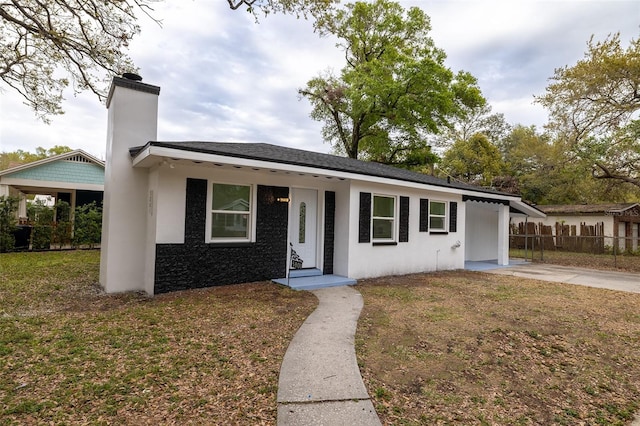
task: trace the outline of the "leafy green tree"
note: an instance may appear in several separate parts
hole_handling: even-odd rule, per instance
[[[61,154],[72,151],[71,147],[57,145],[48,149],[37,147],[35,154],[27,151],[19,150],[11,152],[0,152],[0,170],[4,170],[8,168],[13,167],[16,165],[24,164],[40,160],[52,156]]]
[[[462,108],[463,114],[451,117],[449,127],[444,129],[442,133],[436,137],[436,145],[448,148],[454,143],[459,140],[467,140],[474,135],[478,133],[484,134],[493,144],[498,146],[511,130],[511,126],[507,123],[503,114],[499,113],[492,114],[492,108],[488,103],[475,106]]]
[[[409,160],[411,153],[428,148],[427,136],[437,133],[448,125],[451,118],[463,114],[465,109],[485,104],[474,77],[465,72],[454,73],[444,65],[445,53],[436,47],[428,34],[431,28],[429,17],[416,6],[405,11],[398,3],[386,0],[372,2],[358,2],[346,5],[345,9],[328,12],[317,20],[316,27],[322,35],[332,34],[340,40],[338,46],[345,52],[346,64],[338,77],[329,72],[310,80],[305,88],[299,90],[300,95],[307,98],[312,106],[311,118],[325,123],[322,131],[325,141],[331,143],[335,152],[349,157],[400,165]]]
[[[597,179],[610,179],[620,182],[634,185],[640,189],[640,120],[634,120],[606,136],[600,137],[585,138],[575,147],[576,153],[589,162],[592,166],[592,176]]]
[[[525,200],[538,204],[569,204],[619,202],[637,200],[640,192],[630,186],[622,186],[610,180],[593,180],[590,160],[576,154],[563,139],[553,139],[547,134],[540,134],[534,126],[527,127],[517,124],[502,142],[500,148],[506,164],[505,174],[501,178],[501,182],[509,182],[516,192],[520,193]],[[499,189],[505,189],[496,184]]]
[[[588,48],[584,58],[571,67],[566,66],[555,70],[545,94],[535,100],[548,109],[550,117],[548,128],[559,139],[566,141],[567,147],[589,162],[594,177],[629,183],[640,187],[640,141],[637,135],[637,113],[640,109],[640,39],[631,40],[626,49],[621,46],[620,33],[608,36],[604,41],[597,42],[592,38],[588,43]]]
[[[484,134],[479,133],[466,140],[459,140],[452,145],[450,149],[446,151],[440,165],[440,170],[452,177],[465,182],[485,186],[490,186],[494,178],[502,175],[504,168],[504,163],[497,147],[491,143]]]

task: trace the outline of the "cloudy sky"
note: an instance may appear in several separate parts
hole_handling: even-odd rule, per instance
[[[132,43],[130,54],[139,67],[144,82],[160,86],[158,140],[187,140],[263,142],[328,153],[331,148],[320,139],[321,124],[309,119],[310,105],[296,93],[307,81],[326,69],[341,70],[344,58],[332,38],[320,38],[313,32],[311,23],[288,16],[271,16],[256,24],[248,12],[229,10],[226,0],[167,0],[156,8],[155,16],[163,21],[162,28],[148,19],[141,18],[142,34]],[[542,94],[555,68],[576,63],[584,54],[590,35],[601,41],[610,33],[620,32],[624,44],[640,35],[640,2],[620,0],[493,1],[485,0],[417,0],[399,2],[405,7],[418,6],[431,17],[433,41],[448,55],[447,64],[453,71],[466,70],[478,78],[480,87],[496,113],[503,113],[509,123],[542,126],[546,121],[545,110],[533,103],[533,96]],[[29,150],[63,144],[104,159],[106,135],[106,107],[88,93],[75,97],[70,92],[64,104],[66,115],[53,117],[50,125],[41,123],[15,93],[6,90],[0,96],[0,151]]]

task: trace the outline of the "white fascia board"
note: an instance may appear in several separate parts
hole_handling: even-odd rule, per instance
[[[640,205],[640,203],[637,203],[633,204],[624,208],[618,209],[613,209],[609,210],[609,212],[616,213],[621,213],[634,208]]]
[[[236,166],[300,173],[311,175],[328,176],[340,179],[397,186],[447,194],[466,195],[502,200],[507,200],[511,202],[521,202],[519,196],[507,197],[494,194],[440,186],[355,173],[332,170],[321,168],[258,160],[181,150],[166,147],[148,146],[131,160],[133,167],[149,168],[164,160],[171,161],[171,159],[215,163]]]
[[[49,190],[64,189],[89,190],[94,191],[104,191],[104,185],[68,182],[47,181],[5,177],[2,180],[2,184],[17,187],[30,187],[38,189],[45,189]]]
[[[534,207],[530,206],[519,199],[515,200],[511,200],[510,205],[514,208],[524,213],[527,217],[542,218],[546,218],[547,216],[545,213],[539,210]]]

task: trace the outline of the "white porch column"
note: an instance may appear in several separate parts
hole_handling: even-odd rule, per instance
[[[26,218],[27,216],[27,200],[26,196],[23,192],[19,192],[19,200],[18,214],[19,218]]]
[[[509,205],[500,205],[498,212],[498,265],[509,265],[509,214],[510,210]]]

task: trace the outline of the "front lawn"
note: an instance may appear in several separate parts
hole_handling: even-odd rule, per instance
[[[266,282],[171,293],[150,298],[140,294],[104,295],[98,286],[99,251],[0,254],[0,424],[275,424],[277,383],[281,360],[293,335],[315,307],[318,300],[309,292],[296,292]],[[559,424],[629,424],[640,405],[640,295],[473,272],[445,272],[362,280],[357,287],[365,301],[356,336],[356,350],[363,377],[384,424],[412,425],[453,424]]]
[[[292,336],[316,305],[317,299],[308,292],[295,292],[271,283],[255,283],[167,294],[150,298],[140,294],[104,295],[98,286],[99,251],[0,254],[0,425],[17,424],[275,424],[277,387],[280,364]]]
[[[451,272],[362,280],[356,288],[363,294],[365,304],[359,322],[356,340],[357,355],[368,391],[384,424],[419,425],[451,424],[476,425],[628,425],[640,407],[640,294],[629,294],[574,285],[552,283],[474,272]]]

